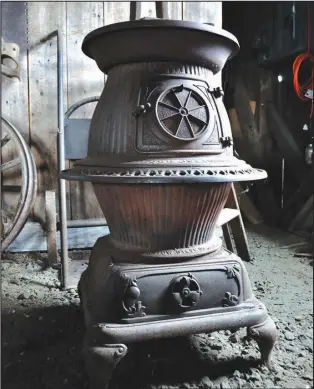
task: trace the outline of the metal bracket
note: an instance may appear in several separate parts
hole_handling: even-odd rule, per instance
[[[151,104],[147,102],[145,104],[139,105],[133,113],[134,116],[137,117],[140,115],[147,113],[147,111],[151,108]]]
[[[1,74],[11,78],[15,77],[19,79],[20,81],[20,67],[18,61],[18,60],[20,49],[18,45],[14,43],[5,43],[2,37],[1,40]],[[9,62],[5,60],[10,60],[11,64],[13,60],[13,62],[15,66],[15,68],[10,67],[6,62]]]
[[[208,88],[208,92],[212,94],[215,98],[219,98],[223,96],[224,96],[224,91],[219,87],[215,88]]]
[[[309,98],[309,99],[313,100],[313,90],[309,89],[308,89],[305,95],[305,97]]]
[[[222,137],[221,136],[220,141],[223,147],[229,147],[233,145],[233,139],[231,137],[227,136],[228,137]]]

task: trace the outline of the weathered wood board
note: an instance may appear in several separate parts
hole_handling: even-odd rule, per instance
[[[26,48],[27,44],[26,9],[25,3],[21,2],[1,2],[1,36],[5,43],[13,43],[18,45],[19,51],[18,61],[20,70],[20,80],[16,78],[9,78],[1,74],[1,115],[16,127],[27,141],[29,141],[28,100],[28,91],[27,82],[28,78],[27,65],[27,52]],[[7,187],[12,186],[21,185],[21,170],[19,166],[8,170],[1,175],[2,183],[7,189],[3,188],[2,198],[2,208],[9,212],[14,212],[17,207],[19,198],[19,191],[13,191]],[[1,158],[4,163],[17,157],[16,150],[12,141],[9,141],[1,151]],[[9,62],[8,66],[13,66]]]
[[[130,2],[117,3],[113,2],[67,2],[66,6],[67,8],[67,46],[68,62],[67,71],[68,75],[67,84],[67,96],[68,108],[73,104],[87,97],[98,96],[101,94],[104,85],[105,77],[93,60],[85,56],[81,51],[81,45],[84,38],[89,32],[104,25],[129,20],[130,14]],[[104,217],[90,183],[75,182],[71,182],[70,186],[71,208],[71,219],[75,220]],[[70,117],[75,118],[91,118],[96,104],[92,103],[83,106]]]
[[[10,247],[10,252],[22,252],[43,251],[47,251],[47,236],[39,223],[29,222],[24,227],[19,235]],[[68,246],[69,250],[74,249],[83,249],[92,248],[99,237],[109,234],[109,230],[107,226],[101,226],[97,227],[71,228],[68,229]],[[57,231],[57,235],[56,239],[57,245],[57,249],[60,249],[60,231]]]
[[[84,98],[100,95],[104,85],[104,76],[97,66],[95,62],[83,54],[81,50],[82,41],[89,32],[104,25],[104,10],[102,2],[66,2],[66,41],[67,63],[67,109]],[[102,214],[90,183],[74,182],[70,182],[71,212],[68,218],[75,219],[81,219],[97,217]],[[92,103],[83,106],[73,113],[72,118],[91,118],[96,104]]]
[[[112,24],[115,23],[119,22],[128,21],[130,18],[130,2],[123,2],[119,1],[117,2],[114,1],[110,2],[104,2],[104,25]]]
[[[183,4],[182,2],[178,2],[172,1],[170,2],[166,2],[167,10],[167,16],[164,17],[166,18],[178,20],[182,20],[183,18]]]
[[[62,40],[65,34],[66,3],[62,2],[27,2],[28,10],[28,30],[29,50],[28,54],[29,64],[29,72],[28,77],[29,83],[30,141],[35,159],[38,173],[38,194],[34,209],[34,219],[42,223],[45,221],[45,190],[57,190],[57,139],[58,119],[57,98],[58,94],[57,85],[57,40],[56,31],[59,30]],[[64,52],[64,88],[66,88],[66,56]]]
[[[182,18],[183,20],[199,22],[200,23],[209,23],[214,25],[219,28],[222,28],[222,2],[200,2],[196,1],[188,2],[184,1],[182,4]],[[221,71],[213,77],[212,84],[213,87],[217,87],[221,86]]]
[[[30,222],[25,225],[20,234],[12,244],[9,251],[12,252],[24,252],[43,251],[47,251],[47,238],[46,234],[39,223]],[[109,234],[109,228],[106,226],[99,226],[95,227],[74,227],[68,229],[68,246],[69,250],[73,250],[88,249],[93,247],[98,238]],[[57,235],[56,240],[58,249],[60,249],[60,231],[57,231]],[[222,231],[220,227],[216,231],[218,237],[222,238]]]
[[[193,21],[201,23],[210,23],[220,28],[222,27],[222,2],[204,2],[194,1],[190,2],[184,1],[183,4],[183,20]]]

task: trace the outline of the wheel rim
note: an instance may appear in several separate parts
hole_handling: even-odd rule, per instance
[[[22,177],[21,190],[16,211],[14,212],[6,231],[2,227],[1,236],[1,251],[5,251],[8,248],[18,235],[25,224],[28,217],[33,207],[36,198],[37,180],[36,166],[30,148],[20,133],[10,122],[1,117],[2,132],[5,136],[1,139],[1,156],[2,154],[2,149],[10,142],[14,143],[14,148],[18,154],[18,158],[5,162],[1,164],[1,176],[5,170],[6,171],[20,165]],[[3,224],[3,218],[6,211],[1,209],[1,221]],[[1,178],[1,183],[2,189],[4,188],[3,181]],[[1,208],[3,207],[3,202],[2,200]],[[3,190],[2,190],[2,197],[4,192]]]

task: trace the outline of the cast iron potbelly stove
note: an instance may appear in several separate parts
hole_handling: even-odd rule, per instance
[[[236,38],[228,32],[209,25],[182,21],[154,19],[141,20],[114,24],[95,30],[85,37],[82,48],[84,53],[95,60],[101,71],[108,75],[104,90],[97,105],[91,122],[88,155],[84,160],[78,161],[74,168],[62,172],[62,178],[91,182],[110,229],[110,235],[99,239],[93,248],[88,267],[81,277],[79,288],[87,329],[84,343],[85,357],[93,388],[106,388],[115,367],[127,352],[127,344],[153,339],[180,336],[226,329],[248,328],[249,333],[258,341],[263,361],[268,362],[276,337],[275,325],[268,315],[265,306],[253,296],[247,272],[240,258],[222,248],[222,241],[215,236],[215,225],[234,181],[249,181],[266,178],[266,172],[256,169],[234,157],[231,129],[222,98],[223,94],[213,76],[221,71],[225,63],[239,48]]]

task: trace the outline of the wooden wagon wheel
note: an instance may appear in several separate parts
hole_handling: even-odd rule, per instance
[[[37,180],[36,166],[30,149],[27,143],[17,129],[9,122],[5,119],[1,118],[2,133],[1,146],[1,237],[1,251],[5,251],[19,234],[25,223],[33,207],[36,198]],[[17,206],[12,210],[5,204],[4,197],[6,193],[12,193],[13,191],[18,192],[19,196]],[[19,185],[6,185],[7,173],[14,172],[14,177],[18,176]],[[10,147],[10,157],[6,161],[6,147]]]

